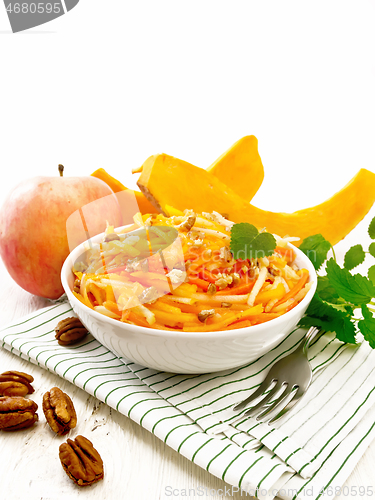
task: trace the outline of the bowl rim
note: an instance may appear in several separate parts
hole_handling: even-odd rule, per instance
[[[77,299],[72,292],[68,284],[68,276],[71,271],[72,265],[74,258],[82,252],[84,245],[90,240],[86,240],[71,251],[63,264],[61,272],[61,278],[62,284],[69,301],[79,307],[83,306],[93,317],[123,329],[153,337],[160,337],[160,336],[173,338],[177,335],[182,339],[187,339],[191,338],[198,339],[204,338],[206,339],[231,337],[244,335],[248,336],[250,331],[258,334],[266,330],[271,326],[277,328],[278,324],[282,327],[283,322],[287,321],[293,315],[298,316],[299,311],[305,307],[306,303],[310,304],[317,287],[317,276],[315,268],[309,258],[297,247],[290,243],[286,246],[293,249],[297,256],[304,260],[304,266],[309,270],[309,282],[313,281],[313,285],[299,304],[285,314],[258,325],[254,325],[238,329],[209,331],[187,332],[180,330],[173,330],[155,329],[123,322],[100,313],[90,308]],[[100,240],[105,233],[103,232],[90,238],[91,242],[95,243]],[[132,224],[117,227],[115,230],[119,232]]]

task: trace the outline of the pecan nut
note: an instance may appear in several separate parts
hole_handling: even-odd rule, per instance
[[[38,419],[36,411],[38,409],[38,405],[32,400],[17,396],[15,397],[0,397],[0,429],[7,431],[13,431],[32,426]]]
[[[90,485],[102,479],[104,475],[103,462],[100,455],[91,442],[83,436],[79,435],[74,440],[68,439],[66,443],[61,444],[59,448],[59,458],[64,469],[67,474],[77,485],[82,486]]]
[[[32,387],[31,383],[34,379],[32,376],[22,372],[14,371],[6,371],[0,375],[0,396],[25,396],[26,394],[30,394],[34,392],[34,388]]]
[[[59,322],[55,328],[55,337],[58,341],[59,344],[64,346],[71,345],[77,343],[81,340],[86,336],[88,332],[87,330],[78,318],[74,317],[70,317],[64,319]]]
[[[53,387],[50,391],[44,394],[43,398],[42,407],[47,421],[52,430],[59,435],[67,434],[70,430],[76,426],[77,420],[76,412],[71,398],[57,387]]]

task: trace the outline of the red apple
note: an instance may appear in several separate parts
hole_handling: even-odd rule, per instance
[[[63,166],[59,166],[60,176],[52,177],[37,177],[23,181],[10,193],[0,212],[0,254],[5,265],[12,278],[24,289],[33,294],[55,300],[64,293],[61,283],[60,274],[63,262],[74,247],[89,237],[104,231],[106,227],[106,221],[115,226],[120,226],[122,222],[119,204],[112,190],[106,183],[95,177],[62,177]],[[69,245],[67,234],[67,221],[69,216],[81,208],[83,208],[69,219]]]

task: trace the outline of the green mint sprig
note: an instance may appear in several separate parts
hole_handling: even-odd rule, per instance
[[[372,315],[375,311],[375,264],[369,268],[367,276],[349,272],[365,261],[366,253],[375,258],[375,242],[371,243],[367,253],[360,244],[353,246],[346,252],[343,268],[337,264],[335,256],[327,261],[327,255],[332,246],[320,233],[304,239],[299,248],[309,257],[317,272],[326,261],[326,275],[318,275],[318,283],[317,290],[304,316],[300,322],[300,326],[308,327],[313,325],[319,326],[326,331],[336,332],[336,337],[341,341],[355,344],[357,331],[361,332],[365,340],[369,342],[370,346],[375,350],[375,319]],[[375,216],[370,223],[368,232],[371,238],[375,240]],[[363,319],[357,320],[354,315],[354,310],[361,308]]]
[[[273,254],[276,247],[276,239],[272,234],[265,232],[259,232],[256,227],[248,223],[240,223],[232,225],[231,232],[230,249],[233,255],[234,259],[240,259],[244,260],[249,259],[254,259],[269,256]]]

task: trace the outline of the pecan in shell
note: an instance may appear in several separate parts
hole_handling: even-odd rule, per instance
[[[15,397],[0,397],[0,429],[7,431],[13,431],[25,428],[30,427],[38,420],[38,416],[36,412],[38,405],[32,400],[17,396]]]
[[[77,485],[82,486],[90,485],[102,479],[104,475],[103,462],[98,452],[94,447],[91,441],[83,436],[79,435],[74,440],[68,439],[66,443],[61,444],[59,448],[59,455],[62,466],[67,474]]]
[[[54,432],[59,435],[67,434],[70,430],[76,426],[77,420],[76,412],[71,398],[57,387],[53,387],[50,391],[44,394],[42,406],[46,419],[49,425]]]
[[[86,336],[88,332],[87,330],[78,318],[74,317],[70,317],[64,319],[59,322],[55,328],[55,337],[58,341],[59,344],[65,346],[74,344],[79,342]]]
[[[26,394],[30,394],[34,392],[34,388],[32,387],[31,383],[34,379],[32,376],[22,372],[14,371],[6,371],[0,375],[0,396],[25,396]]]

